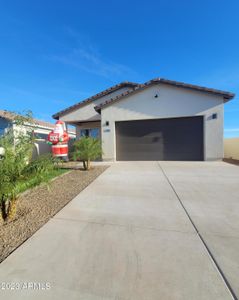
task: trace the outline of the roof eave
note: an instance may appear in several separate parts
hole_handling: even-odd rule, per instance
[[[150,83],[161,83],[170,85],[187,89],[204,92],[205,93],[213,94],[218,96],[222,96],[224,98],[225,102],[227,102],[231,100],[236,96],[234,95],[236,94],[225,91],[206,87],[192,84],[170,80],[163,78],[155,78],[145,84],[150,85]]]
[[[140,84],[128,82],[123,82],[118,85],[114,86],[119,88],[123,86],[131,85],[131,88],[134,84],[134,88],[132,91],[128,91],[108,100],[104,103],[98,106],[93,107],[99,114],[101,113],[101,109],[113,104],[113,103],[144,89],[155,84],[161,83],[163,84],[167,84],[173,86],[187,89],[205,93],[211,94],[223,97],[225,103],[229,101],[235,97],[235,94],[233,93],[228,92],[205,87],[191,84],[187,84],[187,83],[170,80],[162,78],[155,78],[143,84]],[[76,105],[63,111],[53,115],[52,117],[56,119],[63,115],[69,111],[73,110],[80,104],[76,104]],[[87,101],[81,104],[85,105],[97,98],[95,98],[91,101]],[[96,97],[102,93],[100,93],[88,99],[95,97]]]
[[[97,113],[101,114],[101,107],[97,106],[94,107],[94,108]]]
[[[166,84],[177,87],[182,88],[188,89],[200,92],[205,93],[211,94],[223,97],[225,103],[229,101],[235,97],[235,94],[233,93],[223,91],[194,85],[188,84],[181,82],[173,81],[161,78],[157,78],[149,81],[143,84],[137,86],[134,90],[123,93],[103,103],[98,106],[95,107],[95,109],[99,114],[103,108],[107,107],[116,102],[130,95],[143,90],[152,85],[162,83],[162,84]]]
[[[237,94],[231,93],[232,94],[228,96],[224,96],[224,100],[226,100],[223,102],[227,102],[233,99],[236,95]]]
[[[95,100],[99,99],[99,98],[109,94],[123,87],[133,87],[131,88],[138,86],[139,84],[134,82],[124,81],[101,92],[80,102],[65,109],[58,112],[51,116],[53,117],[51,118],[58,119],[62,116],[88,104],[94,101]]]

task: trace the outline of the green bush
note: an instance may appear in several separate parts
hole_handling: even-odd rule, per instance
[[[31,132],[26,133],[20,129],[17,133],[12,129],[14,128],[9,128],[7,132],[4,136],[0,138],[0,147],[4,147],[4,155],[0,161],[0,205],[2,218],[5,220],[13,215],[15,211],[15,207],[17,196],[17,185],[18,181],[22,179],[24,175],[24,171],[29,162],[31,158],[33,147],[33,140]],[[18,124],[19,128],[24,121],[24,117],[20,117],[16,120],[16,124]]]
[[[28,181],[31,188],[32,184],[36,185],[48,181],[48,174],[52,174],[53,170],[55,170],[59,168],[59,161],[57,158],[53,158],[51,154],[45,154],[40,156],[39,156],[34,160],[29,163],[24,170],[23,174],[25,182],[26,183],[22,182],[22,183],[18,185],[21,191],[21,189],[25,186],[23,185],[28,186]]]
[[[33,136],[31,130],[27,132],[20,128],[26,121],[29,125],[30,120],[28,116],[27,118],[22,117],[17,117],[15,124],[17,124],[19,129],[16,133],[11,127],[4,136],[0,138],[0,147],[4,147],[4,154],[0,161],[0,207],[1,215],[4,221],[8,220],[9,218],[13,218],[16,211],[16,201],[19,193],[28,188],[49,180],[52,176],[54,172],[58,167],[58,160],[49,155],[45,155],[39,156],[36,160],[32,161],[32,155],[34,144]]]
[[[94,138],[90,137],[82,137],[82,138],[74,143],[72,157],[73,155],[74,160],[78,160],[83,162],[83,165],[85,170],[89,170],[90,168],[90,162],[101,157],[102,153],[101,143],[99,139]]]
[[[24,172],[26,176],[30,176],[38,174],[43,174],[53,170],[53,169],[58,167],[59,165],[59,160],[56,158],[52,157],[52,155],[50,154],[44,154],[39,156],[35,159],[36,160],[31,161],[25,169]]]

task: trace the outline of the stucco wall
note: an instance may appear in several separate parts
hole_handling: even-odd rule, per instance
[[[237,138],[228,138],[224,140],[224,157],[227,158],[232,158],[238,160],[239,160],[239,137]]]
[[[46,143],[46,142],[42,140],[39,140],[34,143],[34,147],[33,151],[32,158],[35,159],[40,155],[46,154],[47,153],[51,153],[51,146]]]
[[[194,116],[200,115],[204,116],[204,160],[210,160],[221,159],[223,156],[223,140],[224,106],[222,97],[186,89],[174,87],[163,84],[157,84],[111,105],[102,109],[101,115],[102,127],[102,142],[104,154],[103,157],[104,160],[116,160],[115,133],[115,121],[134,120],[140,119],[163,118]],[[217,113],[217,119],[212,119],[212,114]],[[106,121],[109,121],[109,126],[105,126]],[[155,98],[155,94],[158,94],[158,98]]]
[[[67,122],[71,122],[78,121],[78,122],[82,121],[97,118],[95,119],[100,119],[100,115],[95,111],[94,107],[99,104],[128,90],[132,90],[132,88],[128,87],[124,87],[107,95],[100,98],[78,109],[61,116],[60,119],[63,121]]]
[[[7,120],[2,118],[0,118],[0,128],[6,129],[7,128],[10,126],[13,126],[14,133],[16,138],[17,138],[18,134],[24,134],[28,131],[26,130],[33,130],[38,133],[42,133],[47,134],[50,132],[50,129],[39,128],[30,126],[18,126],[15,124],[13,124]],[[43,140],[37,140],[34,144],[33,155],[33,159],[34,159],[39,155],[47,153],[51,153],[51,146],[50,146]]]
[[[19,125],[13,124],[13,127],[15,135],[16,136],[21,133],[22,134],[27,134],[25,133],[34,131],[35,135],[40,134],[48,135],[52,130],[52,128],[48,128],[29,124],[30,125],[24,124],[26,125]]]

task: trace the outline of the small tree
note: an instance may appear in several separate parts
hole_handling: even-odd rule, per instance
[[[99,139],[90,137],[82,137],[82,138],[74,143],[73,154],[74,161],[75,160],[79,160],[83,162],[83,165],[85,170],[89,170],[90,168],[90,161],[101,157],[102,153],[101,143]]]
[[[5,221],[9,218],[13,217],[16,211],[17,189],[17,185],[18,181],[22,178],[24,171],[31,158],[33,146],[33,138],[30,130],[27,132],[21,128],[26,122],[30,123],[31,117],[28,113],[26,116],[16,116],[14,122],[18,127],[18,131],[16,132],[13,127],[8,129],[5,135],[0,138],[0,145],[4,150],[3,156],[0,161],[0,202],[1,214],[4,221]]]

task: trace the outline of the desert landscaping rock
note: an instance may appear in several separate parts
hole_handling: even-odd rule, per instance
[[[26,240],[60,210],[86,187],[108,167],[105,166],[97,166],[89,171],[73,170],[65,174],[58,177],[47,185],[42,185],[34,188],[22,194],[19,198],[17,208],[17,213],[14,219],[4,224],[0,223],[0,262],[4,260],[7,256]]]

